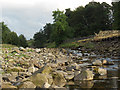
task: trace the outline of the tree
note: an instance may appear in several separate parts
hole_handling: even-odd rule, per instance
[[[46,42],[46,37],[43,30],[41,30],[35,34],[34,37],[34,46],[38,48],[40,48],[44,47],[44,45]]]
[[[26,47],[28,46],[26,38],[25,39],[24,35],[21,34],[19,37],[19,46]]]
[[[84,7],[81,6],[77,8],[73,11],[69,10],[71,9],[66,9],[66,14],[68,17],[68,19],[67,20],[71,28],[72,27],[74,31],[74,37],[82,36],[83,34],[86,35],[85,31],[84,33],[82,33],[85,29],[86,21],[85,23],[84,12]]]
[[[65,39],[72,36],[71,30],[69,26],[68,25],[67,20],[66,22],[67,16],[63,13],[65,12],[61,11],[58,9],[57,11],[53,11],[53,19],[54,19],[52,32],[51,35],[53,41],[55,41],[56,45],[57,46],[62,43]]]
[[[2,44],[2,23],[0,21],[0,44]]]
[[[52,30],[52,24],[48,23],[44,26],[44,33],[48,42],[50,41],[50,37]]]
[[[19,39],[16,33],[15,32],[12,32],[8,33],[8,37],[7,35],[8,39],[8,44],[17,45],[19,45]]]
[[[4,24],[4,22],[1,22],[2,26],[2,43],[8,44],[10,36],[11,31],[10,30],[7,26],[7,25]]]
[[[117,29],[120,30],[120,1],[118,2],[112,2],[112,6],[113,5],[112,7],[113,11],[113,29]]]
[[[97,2],[91,2],[85,6],[85,15],[84,13],[87,23],[87,32],[88,30],[89,34],[93,34],[95,32],[99,32],[101,30],[106,30],[110,29],[110,22],[109,24],[110,20],[109,13],[110,13],[109,6],[108,4],[104,3],[101,4]]]

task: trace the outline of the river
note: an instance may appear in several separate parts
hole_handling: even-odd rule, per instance
[[[82,57],[83,54],[84,54],[84,58],[85,59],[81,60],[86,62],[82,64],[85,65],[86,65],[86,66],[91,64],[90,62],[89,64],[89,59],[92,57],[93,60],[97,59],[100,60],[106,59],[107,61],[114,62],[114,65],[102,65],[101,68],[103,68],[107,70],[107,75],[99,76],[100,75],[95,75],[93,80],[89,81],[81,81],[71,82],[66,85],[67,88],[80,88],[78,89],[83,88],[92,88],[90,89],[96,88],[100,89],[101,88],[106,88],[111,89],[111,88],[116,90],[116,89],[120,88],[120,57],[106,57],[105,55],[101,56],[102,55],[97,55],[89,53],[84,52],[84,53],[80,53],[82,52],[78,50],[71,50],[69,51],[76,55]]]

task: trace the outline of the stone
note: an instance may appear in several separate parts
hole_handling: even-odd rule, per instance
[[[63,74],[59,72],[55,72],[54,74],[53,72],[53,84],[57,86],[62,87],[66,84],[66,81]]]
[[[48,80],[48,84],[50,84],[50,86],[53,82],[53,78],[52,75],[46,75],[46,76]]]
[[[35,88],[37,87],[33,84],[34,83],[30,81],[26,81],[24,82],[20,85],[17,87],[22,88]]]
[[[65,68],[67,69],[65,70],[69,71],[73,71],[75,67],[73,66],[69,66]]]
[[[37,53],[40,53],[41,50],[39,49],[35,49],[36,54]]]
[[[93,72],[89,70],[82,70],[81,73],[74,77],[75,82],[77,80],[93,80],[93,76],[94,76]]]
[[[30,79],[33,83],[35,85],[38,87],[42,88],[46,82],[47,84],[48,82],[48,80],[45,74],[38,73],[36,74],[31,76]]]
[[[100,60],[96,60],[91,64],[95,65],[99,65],[98,66],[102,65],[102,62]]]
[[[45,66],[40,69],[34,72],[33,74],[41,73],[44,74],[48,74],[52,73],[52,68],[49,66]]]
[[[12,68],[8,68],[7,71],[10,72],[25,72],[26,70],[26,69],[19,67],[10,67]]]
[[[46,82],[43,86],[42,88],[49,88],[51,85]]]
[[[20,53],[20,51],[16,49],[17,50],[12,50],[11,53],[16,53],[14,54],[19,53]]]
[[[102,62],[104,64],[102,65],[107,64],[107,60],[103,60]]]
[[[107,70],[105,69],[99,68],[98,71],[99,74],[102,75],[106,75],[107,74]]]
[[[32,66],[28,68],[28,73],[34,73],[35,72],[35,68],[33,64],[32,65]]]
[[[74,75],[65,75],[65,79],[70,80],[72,80],[74,77]]]
[[[75,82],[75,84],[78,83],[76,84],[81,86],[80,87],[84,89],[89,88],[89,89],[93,87],[94,83],[94,81],[92,80],[87,81],[83,80],[85,81]]]
[[[115,62],[111,61],[104,60],[102,61],[103,65],[114,65],[114,63]]]
[[[46,64],[52,68],[56,68],[57,66],[57,64],[51,63]]]
[[[19,50],[22,51],[26,51],[26,49],[22,47],[19,47]]]
[[[2,86],[1,84],[2,88],[6,89],[4,88],[9,89],[11,88],[12,89],[17,89],[17,87],[10,84],[12,83],[9,82],[2,82]]]
[[[112,61],[110,61],[106,64],[110,65],[114,65],[114,62]]]
[[[75,71],[74,74],[75,77],[82,72],[80,71]]]

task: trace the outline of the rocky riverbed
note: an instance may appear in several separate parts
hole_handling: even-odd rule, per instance
[[[46,48],[36,49],[30,48],[17,47],[13,48],[3,48],[2,53],[2,58],[0,55],[1,63],[2,82],[2,88],[51,88],[65,88],[63,89],[70,88],[95,88],[104,87],[104,83],[107,83],[105,84],[106,86],[105,87],[109,88],[114,88],[112,87],[118,88],[117,84],[120,84],[120,77],[119,73],[117,76],[117,74],[120,70],[120,60],[119,58],[115,59],[109,58],[104,58],[104,57],[100,55],[96,55],[94,52],[90,51],[89,52],[81,49],[75,50],[71,50],[52,48]],[[114,86],[107,85],[108,83],[112,84]],[[108,80],[113,80],[112,82],[110,81]]]

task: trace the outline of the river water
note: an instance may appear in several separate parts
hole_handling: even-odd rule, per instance
[[[77,81],[70,83],[67,84],[66,87],[72,89],[70,88],[82,89],[84,88],[89,89],[95,89],[93,88],[102,89],[108,88],[106,89],[114,90],[112,89],[116,90],[120,89],[120,57],[109,57],[98,55],[92,54],[94,55],[87,53],[85,53],[86,55],[83,60],[84,61],[92,57],[92,59],[100,59],[98,60],[107,59],[105,60],[114,62],[114,65],[104,65],[100,67],[103,68],[107,70],[107,75],[100,76],[96,75],[98,76],[95,75],[93,80],[89,81]],[[73,54],[77,54],[76,55],[81,57],[83,53],[81,53],[81,51],[72,50],[69,52],[75,53]],[[86,61],[86,66],[88,63],[88,65],[91,63],[87,62]]]

